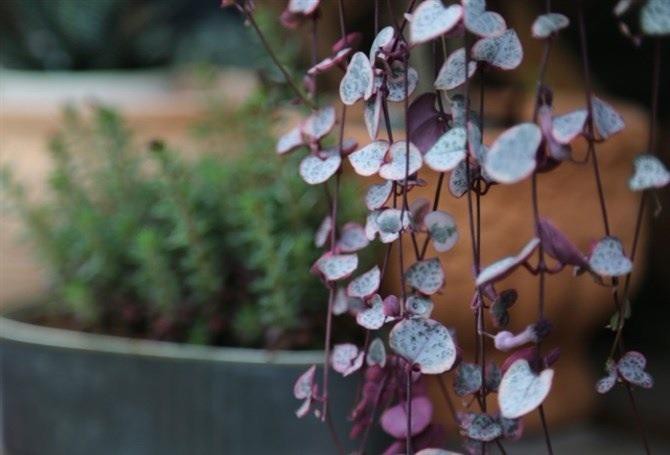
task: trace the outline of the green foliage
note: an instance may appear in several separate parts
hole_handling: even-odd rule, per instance
[[[313,243],[313,232],[327,212],[320,189],[307,186],[297,174],[298,154],[283,161],[274,154],[271,108],[272,100],[260,94],[238,113],[213,115],[197,129],[207,147],[216,149],[189,161],[162,143],[154,142],[147,151],[138,149],[119,117],[112,111],[100,107],[89,121],[73,111],[67,112],[64,129],[50,143],[53,162],[48,200],[38,203],[29,202],[22,187],[5,168],[2,174],[4,192],[25,222],[30,237],[51,273],[55,295],[88,329],[108,331],[122,326],[122,333],[183,341],[256,346],[264,345],[306,347],[319,340],[303,338],[304,332],[319,337],[319,322],[326,307],[326,290],[317,279],[306,272],[319,254]],[[343,184],[342,219],[361,218],[362,212],[351,185]]]

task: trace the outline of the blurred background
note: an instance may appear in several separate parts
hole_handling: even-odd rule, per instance
[[[291,95],[257,39],[233,8],[221,9],[218,0],[3,0],[0,4],[0,165],[2,169],[0,228],[0,311],[16,314],[17,308],[32,309],[14,318],[44,326],[154,340],[177,341],[194,345],[303,350],[318,349],[322,339],[324,290],[306,271],[319,253],[312,243],[312,233],[327,211],[321,188],[308,188],[297,175],[296,157],[276,158],[273,139],[297,122],[298,112],[288,101]],[[564,275],[555,287],[557,328],[552,344],[568,346],[563,358],[588,371],[564,370],[564,393],[549,405],[556,452],[601,453],[641,453],[628,401],[622,389],[596,400],[585,394],[602,369],[614,333],[605,328],[613,311],[606,293],[588,294]],[[602,148],[607,201],[625,245],[630,245],[637,201],[622,185],[631,171],[631,158],[645,148],[650,100],[652,48],[647,42],[638,48],[620,33],[609,2],[585,1],[590,55],[595,91],[622,112],[628,128]],[[670,199],[666,187],[648,207],[631,305],[632,314],[625,331],[627,347],[646,353],[656,388],[637,393],[638,407],[657,451],[670,450],[667,431],[670,373],[665,323],[669,318]],[[489,9],[499,11],[518,32],[524,47],[525,61],[516,71],[486,74],[488,142],[502,129],[530,116],[542,44],[530,38],[530,25],[541,9],[540,2],[488,0]],[[552,50],[548,80],[561,113],[584,104],[577,27],[562,32]],[[308,28],[289,32],[278,23],[283,0],[258,0],[258,20],[279,56],[297,76],[309,66]],[[560,172],[543,198],[556,220],[571,219],[569,204],[595,197],[588,171],[574,179]],[[670,92],[668,88],[668,44],[663,41],[658,148],[667,165],[670,152]],[[349,29],[364,31],[363,51],[372,43],[373,2],[344,1]],[[339,33],[335,1],[324,0],[318,53],[325,58]],[[344,187],[344,219],[363,219],[360,181],[348,177]],[[509,453],[539,453],[540,441],[531,423],[529,437],[511,448]],[[578,222],[564,228],[584,249],[596,234]],[[433,71],[430,52],[417,52],[412,63],[424,75]],[[509,239],[490,247],[490,260],[517,248]],[[358,111],[348,123],[352,136],[364,140],[362,117]],[[575,1],[553,1],[554,10],[576,18]],[[360,336],[348,322],[338,321],[342,341]],[[505,216],[511,233],[526,209],[511,209]],[[335,96],[340,74],[331,73],[320,81]],[[513,193],[503,193],[491,204],[489,215]],[[588,299],[589,309],[564,302],[577,298]],[[390,3],[398,17],[407,2],[394,0]],[[4,361],[3,380],[15,378]],[[558,200],[568,180],[570,198]],[[393,111],[392,124],[401,126],[400,112]],[[373,264],[375,248],[364,261]],[[530,303],[517,309],[530,314]],[[15,354],[5,346],[5,360]],[[462,319],[471,317],[465,307]]]

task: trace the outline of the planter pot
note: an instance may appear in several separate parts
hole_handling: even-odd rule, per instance
[[[36,306],[0,318],[0,341],[2,392],[2,418],[5,447],[10,455],[225,454],[322,454],[335,453],[326,425],[311,416],[298,420],[294,413],[300,403],[292,396],[292,386],[298,375],[312,364],[322,362],[322,352],[266,352],[261,350],[191,346],[171,343],[128,339],[47,328],[21,322]],[[353,403],[357,380],[332,374],[331,411],[340,437],[347,444],[348,421],[346,417]]]

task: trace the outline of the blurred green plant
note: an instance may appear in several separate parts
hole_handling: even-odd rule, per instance
[[[272,101],[261,92],[236,113],[219,112],[200,124],[196,131],[211,150],[190,161],[156,140],[147,151],[138,150],[119,116],[109,109],[97,108],[91,121],[72,109],[66,112],[64,127],[52,140],[50,149],[53,162],[48,200],[33,202],[22,185],[4,168],[2,174],[3,191],[25,223],[29,236],[51,273],[54,294],[84,329],[180,341],[233,345],[302,348],[318,344],[327,297],[322,283],[305,272],[319,255],[313,241],[313,232],[327,212],[318,188],[307,186],[297,174],[297,162],[287,166],[274,159]],[[343,187],[343,220],[362,216],[362,208],[350,182]],[[286,158],[294,162],[300,156]]]

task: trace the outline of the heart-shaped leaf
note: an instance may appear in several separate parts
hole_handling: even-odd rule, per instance
[[[404,439],[407,435],[407,403],[403,401],[392,407],[385,410],[380,419],[381,425],[385,432],[398,439]],[[432,418],[432,402],[426,397],[420,396],[412,399],[410,403],[411,409],[411,419],[410,426],[411,436],[417,435],[426,429],[430,423]]]
[[[463,8],[459,5],[451,5],[446,8],[440,0],[425,0],[417,7],[412,16],[409,29],[410,35],[410,44],[415,45],[429,41],[448,32],[457,25],[463,14]]]
[[[517,291],[513,289],[506,289],[497,296],[490,308],[491,316],[496,327],[503,327],[507,326],[509,319],[508,311],[515,303],[518,297]]]
[[[506,130],[493,143],[485,159],[484,166],[487,173],[495,180],[501,183],[515,183],[529,176],[534,170],[536,166],[536,153],[541,141],[541,132],[539,127],[532,123],[524,123]]]
[[[463,397],[478,392],[482,385],[481,367],[479,365],[471,363],[464,362],[460,363],[456,371],[456,375],[454,379],[454,391],[458,396]]]
[[[289,0],[288,6],[287,8],[289,12],[296,14],[311,15],[318,7],[321,0]]]
[[[396,234],[410,225],[410,216],[408,211],[404,211],[400,209],[385,209],[377,216],[376,223],[380,232],[388,234]]]
[[[312,113],[305,121],[302,126],[302,133],[312,141],[317,141],[329,133],[335,124],[336,118],[335,108],[331,106],[327,106]]]
[[[643,354],[635,351],[627,351],[617,363],[617,369],[622,378],[629,383],[648,389],[653,387],[653,379],[651,375],[645,371],[646,363],[646,359]]]
[[[592,96],[593,121],[595,127],[602,138],[605,139],[622,130],[625,126],[622,116],[610,105],[601,99],[595,96]]]
[[[461,424],[465,430],[466,436],[474,440],[484,442],[489,442],[498,438],[502,435],[503,431],[498,419],[495,418],[487,414],[477,413],[468,413],[460,416]]]
[[[350,282],[347,288],[347,292],[348,296],[361,298],[365,299],[373,294],[378,290],[380,283],[380,270],[378,266],[374,266],[373,268],[354,279]]]
[[[382,96],[375,95],[365,102],[364,117],[366,128],[371,139],[375,140],[378,134],[381,116],[382,104]]]
[[[452,170],[466,157],[466,132],[464,127],[454,127],[442,135],[426,153],[424,159],[427,166],[438,172],[443,172]]]
[[[384,206],[384,205],[391,195],[393,187],[393,181],[384,181],[383,183],[370,185],[366,193],[365,200],[366,205],[369,210],[376,210]]]
[[[518,359],[507,369],[502,378],[498,393],[498,400],[501,413],[503,417],[512,419],[517,418],[529,413],[540,406],[550,391],[553,379],[554,371],[551,369],[545,369],[539,375],[534,373],[525,359]]]
[[[409,267],[405,275],[406,284],[426,295],[432,295],[441,289],[444,284],[445,276],[440,262],[438,258],[434,258],[426,260],[418,261]]]
[[[303,399],[310,398],[312,394],[316,369],[317,366],[313,365],[304,372],[299,376],[294,385],[293,393],[296,399]]]
[[[446,212],[440,211],[434,211],[427,214],[424,219],[424,223],[430,233],[434,248],[438,252],[445,252],[451,249],[456,243],[458,239],[458,234],[454,218]]]
[[[502,280],[502,279],[506,277],[517,267],[527,260],[530,255],[535,251],[540,242],[540,238],[532,238],[516,256],[509,256],[493,263],[482,270],[477,277],[476,282],[476,286],[480,286]]]
[[[347,312],[349,308],[348,301],[349,299],[345,288],[341,286],[338,286],[334,298],[332,308],[332,313],[335,315],[341,315]]]
[[[422,156],[420,152],[412,143],[408,143],[404,141],[399,141],[392,144],[388,153],[390,161],[382,165],[379,171],[379,175],[386,180],[404,180],[406,176],[413,174],[421,168],[422,164]],[[407,147],[409,144],[409,160],[407,160]]]
[[[383,301],[379,295],[375,294],[370,300],[370,306],[359,312],[356,317],[356,320],[359,325],[369,330],[377,330],[381,328],[386,321],[386,314],[385,316]]]
[[[352,253],[360,250],[366,247],[369,243],[364,228],[360,224],[353,222],[349,222],[342,227],[341,236],[337,243],[337,248],[340,253]]]
[[[386,84],[388,90],[387,101],[398,102],[404,101],[406,92],[410,97],[418,85],[418,73],[414,68],[410,67],[407,68],[407,86],[406,88],[405,75],[405,71],[404,64],[400,62],[394,62],[391,66],[391,74],[387,77]]]
[[[301,162],[299,168],[299,172],[304,181],[310,185],[314,185],[326,182],[329,178],[337,172],[341,164],[341,157],[338,150],[331,149],[322,152],[325,156],[325,160],[316,154],[311,154],[305,157]]]
[[[277,154],[282,155],[287,153],[305,144],[304,143],[300,127],[299,126],[292,129],[280,137],[278,141],[276,146],[276,150]]]
[[[416,317],[429,318],[431,315],[434,305],[431,299],[427,297],[420,295],[412,294],[407,297],[405,308],[408,313]]]
[[[434,83],[434,88],[440,90],[452,90],[462,85],[465,81],[465,48],[460,48],[451,53],[442,66]],[[476,72],[477,63],[471,59],[468,63],[468,79]]]
[[[608,392],[613,388],[617,381],[617,370],[616,365],[613,361],[608,361],[606,368],[608,375],[598,380],[596,384],[596,391],[601,394],[604,394]]]
[[[508,29],[502,35],[491,38],[483,38],[476,42],[472,49],[472,56],[474,60],[482,61],[503,70],[512,70],[519,66],[523,58],[523,49],[516,33],[513,29]]]
[[[383,368],[386,364],[386,350],[383,341],[379,338],[374,338],[369,346],[367,355],[366,362],[368,366],[373,366],[377,365]]]
[[[459,198],[466,194],[469,189],[468,183],[473,181],[477,174],[476,170],[471,165],[470,170],[470,177],[468,180],[467,171],[467,166],[465,160],[462,160],[451,173],[449,181],[449,191],[454,197]]]
[[[423,229],[424,219],[427,214],[431,211],[431,202],[426,198],[422,197],[418,197],[411,202],[409,209],[411,216],[412,226],[414,230],[418,231]]]
[[[596,273],[604,277],[613,277],[626,275],[632,271],[632,262],[624,255],[622,243],[616,237],[606,236],[595,244],[589,259],[589,267]]]
[[[388,26],[380,30],[373,42],[371,46],[369,54],[369,58],[370,62],[374,63],[378,52],[382,51],[386,47],[392,43],[395,33],[394,27]]]
[[[564,265],[571,265],[586,268],[588,267],[588,263],[585,257],[567,237],[547,219],[541,218],[537,227],[537,232],[543,246],[544,252]]]
[[[358,258],[356,254],[332,254],[328,252],[319,258],[315,263],[315,267],[324,277],[328,281],[336,281],[348,277],[358,267]]]
[[[503,432],[503,437],[512,441],[516,441],[520,439],[523,433],[524,426],[521,419],[510,419],[500,416],[498,419],[502,428]]]
[[[464,11],[464,26],[471,32],[482,37],[497,37],[504,33],[506,26],[505,20],[498,13],[486,11],[486,4],[485,0],[462,0]]]
[[[417,365],[423,374],[441,374],[452,367],[456,359],[456,346],[449,330],[437,321],[431,319],[412,318],[402,320],[394,326],[389,335],[389,343],[392,350],[412,364]]]
[[[666,168],[662,161],[653,155],[649,154],[639,154],[634,161],[634,174],[629,181],[629,188],[633,191],[640,191],[652,188],[661,188],[670,183],[670,173]]]
[[[330,361],[334,370],[346,377],[361,368],[363,361],[364,353],[359,351],[358,347],[355,345],[350,343],[334,344]]]
[[[363,176],[370,176],[378,172],[390,147],[389,143],[383,140],[379,140],[373,142],[358,150],[350,154],[348,158],[352,166],[357,174]]]
[[[670,34],[670,3],[666,0],[647,0],[647,1],[640,11],[640,23],[642,31],[647,35],[652,36],[662,36]]]
[[[538,16],[532,25],[531,29],[533,37],[541,39],[547,38],[556,33],[560,30],[568,27],[570,22],[568,18],[562,14],[556,13],[548,13]]]
[[[324,218],[316,232],[315,237],[315,244],[317,247],[321,247],[325,245],[333,228],[332,217],[329,215]]]
[[[579,110],[575,111],[553,118],[551,132],[555,140],[562,144],[569,144],[575,137],[583,132],[584,127],[588,114],[584,108]]]
[[[368,240],[372,241],[375,239],[376,235],[379,231],[379,227],[377,223],[377,218],[381,211],[379,210],[373,210],[369,212],[366,218],[365,233]]]
[[[339,91],[342,102],[346,105],[352,105],[361,98],[369,99],[372,94],[374,77],[372,67],[366,55],[361,52],[357,52],[352,57],[347,68],[345,75],[341,81]]]

